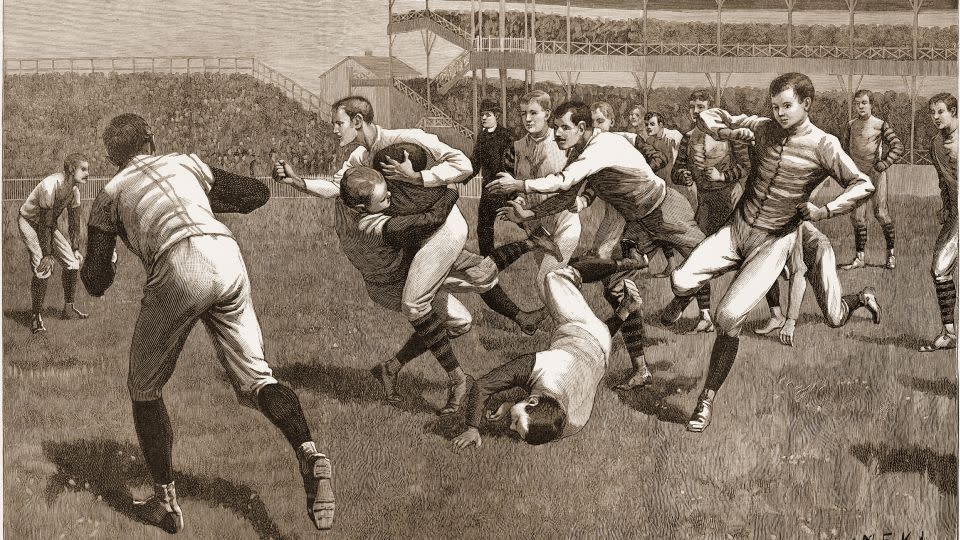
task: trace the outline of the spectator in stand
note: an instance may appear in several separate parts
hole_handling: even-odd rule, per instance
[[[511,134],[499,121],[500,107],[494,99],[484,98],[479,105],[481,128],[477,134],[476,141],[471,159],[473,170],[481,175],[483,187],[495,179],[497,174],[505,170],[504,159],[506,153],[512,146],[513,142]],[[509,196],[493,195],[483,188],[480,198],[476,229],[479,254],[485,257],[491,254],[495,246],[495,226],[498,209],[506,205]]]

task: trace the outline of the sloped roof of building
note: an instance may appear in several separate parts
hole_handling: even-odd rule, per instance
[[[328,72],[333,70],[345,62],[352,61],[371,73],[374,78],[386,78],[390,76],[390,58],[386,56],[367,55],[348,56],[329,69]],[[412,78],[422,76],[419,72],[408,64],[393,56],[393,76],[399,78]]]

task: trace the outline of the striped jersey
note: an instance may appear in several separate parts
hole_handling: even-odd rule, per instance
[[[943,205],[948,215],[956,215],[957,211],[958,169],[958,139],[956,129],[945,138],[943,132],[938,130],[931,143],[930,156],[938,174]]]
[[[874,188],[870,178],[859,169],[848,154],[844,152],[838,139],[815,126],[808,118],[790,131],[784,129],[775,121],[769,118],[743,115],[733,116],[720,109],[708,109],[700,114],[698,128],[717,139],[720,128],[747,128],[754,132],[755,161],[735,215],[753,227],[775,234],[781,234],[794,230],[801,220],[797,207],[808,202],[813,191],[828,177],[833,177],[840,185],[849,188],[825,206],[832,215],[849,212],[872,193]]]
[[[749,146],[740,141],[721,141],[713,138],[697,128],[693,128],[684,136],[684,140],[681,144],[676,162],[673,168],[675,181],[679,178],[679,170],[684,169],[691,172],[698,192],[714,191],[729,188],[738,183],[745,177],[750,168]],[[711,179],[707,171],[711,167],[716,168],[723,176],[723,180],[718,182]]]
[[[66,208],[77,208],[81,206],[80,192],[77,184],[68,189],[64,173],[60,172],[48,176],[35,186],[19,210],[19,214],[28,221],[35,222],[39,219],[42,212],[51,210],[55,216],[59,216]]]
[[[892,164],[903,154],[904,146],[890,125],[886,122],[874,116],[871,116],[865,120],[855,118],[848,123],[845,135],[844,148],[850,155],[861,170],[868,174],[872,172],[876,163],[884,161],[888,166]]]
[[[645,141],[651,145],[664,155],[666,162],[661,168],[655,169],[655,173],[662,178],[666,179],[670,179],[672,175],[672,171],[677,157],[680,144],[683,137],[682,133],[676,130],[664,128],[660,136],[648,136]]]
[[[195,155],[169,154],[160,156],[138,155],[109,181],[94,201],[88,224],[105,232],[120,236],[129,249],[140,258],[146,268],[150,269],[164,252],[179,241],[192,236],[205,235],[233,236],[231,231],[215,217],[211,210],[208,194],[214,182],[212,170]]]

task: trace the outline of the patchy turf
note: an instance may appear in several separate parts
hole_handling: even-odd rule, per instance
[[[712,336],[675,334],[652,322],[670,295],[667,279],[651,279],[641,284],[648,309],[649,354],[657,380],[647,389],[619,393],[609,389],[629,364],[619,339],[591,421],[579,436],[541,447],[529,447],[502,433],[487,433],[483,447],[456,453],[448,440],[463,428],[461,418],[439,420],[432,412],[444,401],[443,373],[427,355],[401,376],[402,404],[385,405],[366,369],[400,345],[410,329],[400,315],[386,312],[368,300],[359,277],[339,251],[329,201],[276,200],[252,215],[226,218],[245,253],[269,359],[278,376],[296,388],[320,447],[333,458],[338,509],[333,538],[425,537],[848,538],[857,535],[924,531],[929,539],[957,535],[957,377],[954,353],[918,354],[915,346],[938,331],[938,315],[928,267],[936,230],[936,198],[901,197],[891,204],[898,227],[898,267],[894,272],[875,267],[841,275],[847,290],[874,285],[886,310],[879,327],[861,316],[839,331],[826,327],[808,294],[793,349],[747,332],[738,362],[716,402],[715,422],[703,435],[687,434],[682,425],[692,410],[705,370]],[[128,346],[144,277],[139,262],[122,248],[118,280],[103,300],[79,297],[92,316],[85,322],[62,322],[54,316],[61,300],[58,279],[50,281],[48,334],[34,338],[27,327],[29,300],[27,260],[15,226],[15,207],[7,202],[3,218],[4,526],[10,538],[98,537],[118,538],[166,536],[132,518],[130,497],[148,492],[147,477],[136,443],[125,385]],[[188,538],[313,537],[292,455],[281,435],[258,413],[238,406],[203,330],[190,337],[165,393],[175,430],[175,467]],[[478,376],[509,357],[548,346],[548,332],[527,339],[473,297],[464,297],[476,318],[474,331],[454,343],[466,371]],[[504,286],[525,307],[539,304],[529,285],[533,264],[525,259],[503,277]],[[844,261],[853,250],[848,218],[822,224]],[[871,222],[870,262],[882,264],[882,235]],[[610,313],[596,286],[587,286],[587,297],[602,315]],[[460,202],[471,222],[476,202]],[[519,236],[504,226],[502,238]]]

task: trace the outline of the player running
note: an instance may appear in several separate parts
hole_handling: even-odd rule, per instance
[[[871,194],[874,188],[868,176],[859,171],[852,159],[843,151],[839,141],[814,125],[808,115],[815,93],[813,84],[805,74],[788,73],[777,77],[770,83],[769,94],[775,119],[755,116],[733,116],[721,109],[710,109],[699,114],[698,127],[716,139],[754,140],[756,161],[737,209],[727,224],[697,247],[674,273],[671,280],[675,297],[664,310],[660,320],[667,324],[677,320],[693,294],[716,277],[733,270],[736,274],[716,309],[717,337],[712,349],[706,380],[695,409],[687,425],[688,431],[701,432],[710,424],[714,396],[728,375],[737,356],[741,326],[748,314],[775,282],[794,247],[797,228],[802,220],[817,221],[849,212]],[[845,191],[822,208],[809,203],[810,193],[829,176],[846,187]],[[871,300],[859,294],[856,299],[844,299],[840,310],[850,312]]]
[[[866,89],[861,89],[855,94],[853,99],[857,117],[849,121],[842,138],[843,148],[853,159],[859,169],[870,176],[876,190],[870,198],[875,218],[880,222],[886,243],[887,253],[885,268],[893,270],[895,266],[895,233],[894,224],[887,207],[887,169],[897,161],[904,152],[904,146],[892,128],[888,123],[873,115],[873,93]],[[867,243],[866,204],[857,207],[851,214],[854,232],[856,255],[852,261],[842,266],[845,271],[865,267],[865,250]]]
[[[185,522],[177,498],[172,465],[173,431],[161,391],[173,373],[182,348],[196,321],[202,321],[215,345],[217,355],[242,405],[260,410],[281,431],[295,451],[307,499],[307,512],[317,529],[331,528],[335,510],[330,459],[317,451],[295,391],[275,380],[264,356],[261,329],[254,310],[249,280],[239,248],[230,231],[213,213],[248,213],[268,202],[269,190],[259,181],[210,167],[194,155],[175,154],[157,155],[154,135],[144,119],[134,114],[122,114],[112,119],[102,135],[109,159],[120,169],[93,202],[88,225],[87,257],[79,274],[89,294],[100,298],[114,281],[115,267],[111,259],[118,236],[142,262],[148,276],[132,340],[129,362],[128,389],[133,405],[134,426],[154,487],[154,495],[136,506],[143,519],[173,534],[182,530]]]
[[[942,325],[941,333],[930,343],[920,347],[921,352],[956,348],[957,340],[954,315],[956,300],[956,290],[954,282],[958,252],[957,182],[958,130],[958,113],[956,96],[946,93],[941,93],[932,97],[927,104],[934,124],[938,130],[931,143],[930,154],[931,160],[938,173],[942,204],[938,216],[941,223],[941,229],[936,241],[931,271],[937,295]]]
[[[89,316],[77,308],[74,304],[79,269],[83,259],[80,250],[80,223],[81,203],[79,185],[85,184],[89,176],[89,163],[86,157],[78,153],[71,153],[64,160],[63,171],[44,178],[31,192],[19,210],[18,227],[23,241],[29,253],[32,271],[31,282],[31,331],[35,334],[47,331],[41,315],[46,294],[48,281],[53,269],[54,262],[59,261],[63,268],[61,277],[64,294],[64,303],[61,313],[62,320],[85,319]],[[65,209],[68,215],[68,240],[58,228],[58,220]]]

